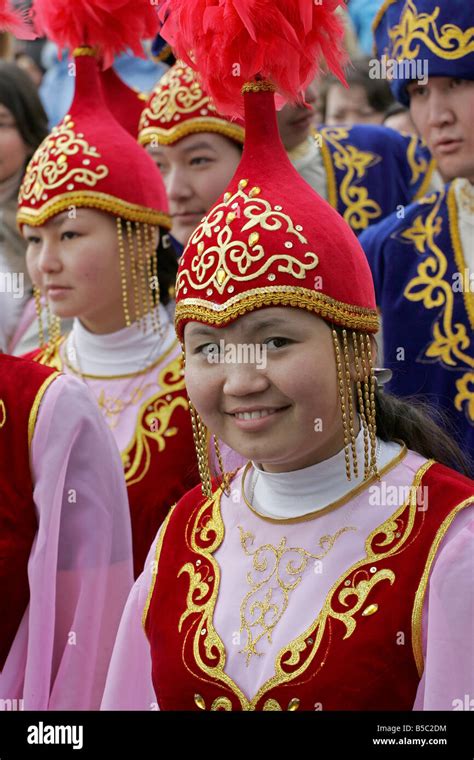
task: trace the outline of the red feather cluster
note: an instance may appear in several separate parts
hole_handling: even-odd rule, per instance
[[[97,47],[101,54],[105,67],[111,66],[116,55],[129,49],[137,56],[144,57],[141,40],[153,38],[159,30],[159,20],[155,8],[149,0],[35,0],[33,7],[35,26],[38,32],[56,43],[60,49],[68,49],[71,53],[76,47],[89,46]]]
[[[342,66],[347,57],[343,47],[344,27],[340,17],[334,13],[337,7],[344,4],[339,0],[160,0],[159,14],[163,24],[161,34],[172,46],[175,54],[200,73],[205,90],[211,95],[219,112],[228,116],[243,116],[243,100],[240,94],[242,85],[259,77],[270,80],[287,100],[294,102],[303,99],[302,93],[317,73],[323,58],[329,70],[345,82]]]
[[[19,9],[15,10],[12,6],[10,0],[0,0],[0,32],[9,32],[17,38],[24,40],[33,40],[37,38],[32,26],[29,22],[29,11]]]

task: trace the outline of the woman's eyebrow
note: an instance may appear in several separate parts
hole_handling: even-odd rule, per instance
[[[182,152],[186,154],[198,149],[205,149],[214,150],[213,146],[208,143],[204,141],[202,141],[186,147],[182,149]]]

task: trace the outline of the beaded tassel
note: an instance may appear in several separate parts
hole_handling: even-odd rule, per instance
[[[339,342],[338,336],[336,331],[333,327],[332,332],[337,368],[338,381],[343,427],[345,464],[346,468],[346,476],[349,481],[351,480],[351,469],[349,451],[349,442],[347,418],[346,410],[344,380]]]
[[[119,251],[120,271],[122,294],[122,301],[126,325],[127,327],[131,326],[128,297],[128,287],[127,276],[126,261],[125,244],[123,236],[122,223],[121,218],[117,217],[116,221],[118,238]]]
[[[43,348],[46,344],[45,336],[44,327],[42,316],[41,295],[39,288],[35,285],[33,289],[34,296],[35,306],[39,328],[40,348]]]
[[[139,277],[137,271],[137,265],[135,253],[135,247],[134,243],[132,223],[127,220],[126,225],[128,247],[128,251],[131,274],[132,282],[134,306],[135,310],[135,320],[139,325],[142,318],[139,290]]]
[[[376,461],[376,421],[375,398],[375,379],[369,335],[351,331],[352,337],[348,336],[346,328],[342,330],[342,352],[337,331],[333,327],[332,332],[337,369],[339,394],[343,426],[345,463],[347,480],[351,480],[352,475],[351,470],[350,451],[352,455],[352,465],[355,477],[358,477],[358,464],[354,423],[354,396],[350,368],[349,344],[352,340],[356,376],[355,382],[358,406],[363,431],[364,449],[364,480],[373,475],[378,476]]]

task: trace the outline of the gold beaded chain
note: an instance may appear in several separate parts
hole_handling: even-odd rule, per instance
[[[359,408],[363,429],[364,449],[364,479],[368,478],[369,464],[369,444],[368,425],[365,413],[364,402],[361,384],[363,375],[360,357],[358,348],[356,332],[352,331],[352,338],[353,342],[356,368],[357,375],[356,378],[356,384]]]
[[[128,291],[126,271],[125,246],[122,227],[122,219],[118,216],[116,219],[118,239],[120,264],[120,272],[122,292],[122,301],[127,328],[131,326],[131,322],[128,301]]]
[[[132,223],[127,220],[126,223],[127,238],[129,249],[129,258],[132,280],[133,295],[134,299],[135,313],[135,320],[140,323],[141,317],[141,313],[138,289],[138,278],[136,269],[135,248],[133,234]]]
[[[209,498],[212,496],[212,488],[210,467],[209,460],[209,444],[210,434],[206,426],[188,396],[194,442],[198,463],[198,467],[202,488],[203,495]],[[230,495],[230,485],[229,476],[224,467],[223,460],[217,436],[213,435],[212,437],[220,472],[221,481],[226,494]],[[183,360],[183,370],[184,372],[186,362],[184,345],[181,344]]]
[[[41,295],[39,288],[35,285],[33,288],[35,307],[38,323],[39,328],[40,348],[44,348],[46,344],[45,338],[45,334],[42,316]]]
[[[148,317],[150,318],[153,332],[158,334],[161,339],[163,335],[163,328],[159,311],[160,307],[160,296],[157,258],[156,253],[153,249],[153,240],[150,225],[143,223],[126,221],[126,241],[123,232],[123,220],[117,216],[117,228],[122,296],[122,300],[126,326],[130,327],[132,323],[129,304],[129,287],[127,277],[127,254],[131,273],[131,283],[133,294],[132,300],[135,308],[135,322],[146,334]],[[155,303],[150,293],[151,286],[150,281],[151,276],[157,284],[157,294]]]
[[[369,335],[351,331],[356,370],[356,385],[359,410],[363,430],[364,444],[364,480],[373,474],[377,475],[376,452],[376,419],[375,396],[375,375],[373,366]],[[351,473],[349,451],[349,438],[352,455],[352,462],[354,470],[354,476],[358,478],[358,467],[353,415],[354,397],[350,372],[349,343],[346,329],[342,330],[343,349],[342,355],[337,331],[333,327],[332,333],[337,370],[344,439],[344,449],[347,479],[351,480]],[[346,396],[349,408],[346,412]]]
[[[345,399],[344,386],[340,349],[338,336],[336,331],[333,327],[332,332],[337,368],[338,381],[343,428],[344,442],[344,450],[346,473],[347,480],[351,480],[351,469],[348,445],[349,441],[347,419]]]
[[[346,329],[343,329],[343,347],[345,367],[346,377],[346,383],[348,395],[349,415],[349,422],[352,456],[352,460],[354,472],[354,476],[358,478],[358,461],[357,457],[354,424],[354,418],[353,414],[354,408],[354,402],[351,377],[350,376],[350,366],[348,346],[347,335]]]

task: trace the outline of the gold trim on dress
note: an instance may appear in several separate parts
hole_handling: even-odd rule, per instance
[[[57,371],[47,377],[40,387],[37,393],[29,414],[28,427],[28,446],[30,449],[31,446],[40,405],[46,391],[51,384],[58,376],[61,372]]]
[[[150,440],[156,444],[156,449],[160,454],[166,447],[167,440],[178,434],[180,428],[171,422],[175,411],[180,408],[185,411],[189,411],[189,404],[185,392],[185,386],[182,368],[182,358],[179,353],[170,363],[164,365],[155,381],[159,389],[145,400],[139,409],[136,426],[130,443],[121,452],[126,484],[129,487],[141,481],[148,473],[152,458],[150,446]],[[158,423],[157,428],[153,423]]]
[[[197,554],[205,556],[212,566],[214,587],[211,596],[204,605],[199,606],[199,599],[205,597],[209,590],[209,583],[189,561],[178,572],[178,577],[184,572],[188,573],[190,584],[186,602],[187,606],[180,619],[179,628],[190,613],[201,613],[201,619],[193,626],[195,631],[193,646],[195,663],[207,677],[225,684],[238,699],[244,711],[252,711],[261,698],[271,689],[301,676],[312,662],[318,651],[326,626],[327,621],[330,617],[340,620],[346,627],[345,639],[351,636],[357,625],[354,615],[363,609],[369,593],[377,583],[388,580],[391,585],[395,582],[395,575],[391,569],[382,569],[367,575],[366,579],[355,584],[354,572],[371,562],[379,562],[399,552],[412,533],[417,509],[417,490],[424,474],[436,461],[428,459],[415,473],[407,500],[390,516],[370,533],[365,542],[366,556],[341,574],[329,591],[317,617],[306,630],[278,652],[275,661],[275,675],[266,681],[250,700],[232,679],[224,671],[226,659],[225,647],[213,624],[215,607],[220,585],[220,567],[213,555],[222,543],[225,531],[220,505],[223,489],[221,484],[210,498],[205,499],[193,520],[190,549]],[[291,657],[286,659],[286,664],[297,665],[302,652],[309,646],[307,640],[310,635],[315,638],[311,643],[311,652],[300,667],[292,673],[285,673],[281,666],[281,658],[290,651]],[[199,642],[203,635],[206,651],[217,653],[217,664],[213,667],[207,666],[201,659]],[[409,507],[405,530],[402,536],[395,536],[398,528],[397,519]],[[345,612],[337,612],[331,608],[332,598],[339,587],[338,599],[348,608]],[[214,534],[215,538],[205,550],[195,542],[196,526],[200,527],[200,542],[204,541]],[[386,537],[378,541],[377,547],[393,544],[386,552],[376,553],[372,547],[374,539],[382,534]],[[212,504],[212,514],[204,524],[200,518]],[[356,601],[350,609],[347,604],[347,598],[355,597]],[[342,584],[349,575],[353,577],[352,584]],[[145,626],[146,616],[141,620]],[[153,587],[156,580],[156,573],[153,580]]]
[[[449,220],[449,225],[450,235],[455,257],[455,261],[458,271],[464,280],[464,273],[469,268],[465,259],[459,229],[459,220],[456,195],[454,183],[452,183],[447,194],[447,201]],[[474,329],[474,292],[469,288],[463,288],[464,301],[470,324],[472,329]]]
[[[369,191],[367,187],[361,184],[362,179],[368,175],[368,170],[382,161],[382,157],[376,153],[360,149],[351,144],[344,145],[342,141],[349,139],[349,129],[342,127],[322,127],[320,134],[328,156],[323,155],[323,159],[328,176],[328,188],[334,184],[336,189],[330,188],[329,195],[335,192],[334,203],[334,208],[338,208],[339,198],[344,207],[341,213],[344,219],[354,231],[364,230],[375,220],[382,216],[382,210],[379,204],[369,196]],[[343,175],[338,185],[334,169],[335,165],[341,170]],[[334,155],[329,148],[329,144],[334,148]]]
[[[265,521],[275,524],[283,524],[304,522],[318,518],[329,513],[342,506],[355,497],[375,481],[379,479],[402,461],[406,455],[408,450],[406,444],[402,441],[397,441],[402,447],[401,451],[382,468],[378,473],[378,475],[374,473],[371,477],[363,481],[352,489],[346,494],[340,498],[321,509],[297,517],[289,518],[275,518],[262,514],[255,509],[245,497],[244,488],[246,475],[252,463],[250,460],[246,465],[242,477],[242,492],[245,504],[257,517]]]
[[[412,616],[412,645],[414,657],[420,679],[421,679],[424,669],[424,664],[422,640],[422,616],[424,601],[428,583],[428,578],[440,544],[452,523],[454,519],[461,510],[468,506],[474,505],[474,495],[459,503],[445,519],[438,530],[429,552],[428,558],[415,597]]]
[[[474,358],[467,353],[471,345],[470,336],[464,323],[458,322],[453,325],[454,302],[455,297],[452,285],[447,279],[448,261],[445,254],[436,242],[444,222],[443,217],[438,215],[447,195],[444,190],[419,202],[420,214],[416,216],[410,226],[402,227],[395,237],[399,241],[412,245],[418,254],[425,254],[425,258],[417,267],[416,275],[407,283],[402,295],[409,301],[422,303],[426,310],[437,309],[437,315],[432,325],[432,337],[424,352],[424,358],[441,361],[445,365],[452,368],[462,368],[462,364],[469,368],[474,368]],[[455,254],[457,269],[464,262],[457,224],[455,196],[453,201],[454,187],[448,189],[448,223]],[[425,215],[423,205],[431,204],[432,208]],[[465,302],[469,304],[474,295],[468,292]],[[468,322],[471,322],[472,308],[471,315],[467,309]]]
[[[176,502],[170,509],[160,528],[155,552],[155,558],[153,563],[152,580],[141,619],[142,626],[145,631],[146,621],[155,585],[159,559],[161,554],[161,550],[165,533],[172,514],[176,505]]]

